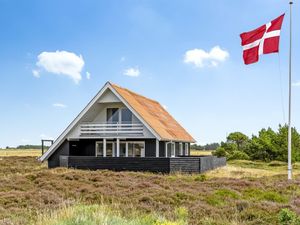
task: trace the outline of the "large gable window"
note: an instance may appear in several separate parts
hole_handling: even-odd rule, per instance
[[[124,124],[131,124],[132,122],[132,112],[127,108],[122,108],[121,111],[121,122]]]
[[[110,123],[114,123],[114,124],[119,122],[119,109],[117,108],[107,108],[107,122]]]
[[[131,124],[133,119],[133,115],[131,111],[127,108],[107,108],[107,122],[110,123],[114,124],[118,123],[127,124]]]

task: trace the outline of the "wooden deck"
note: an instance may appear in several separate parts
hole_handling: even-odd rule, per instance
[[[226,165],[226,158],[218,158],[213,156],[193,157],[173,157],[169,158],[159,157],[144,157],[140,158],[136,157],[107,157],[83,156],[60,156],[60,166],[64,167],[82,169],[88,169],[93,170],[102,169],[106,169],[118,171],[144,171],[166,173],[174,172],[195,173],[200,173],[220,167]]]

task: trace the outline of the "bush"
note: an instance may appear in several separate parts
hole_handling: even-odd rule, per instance
[[[300,225],[300,217],[296,215],[296,213],[286,208],[283,209],[282,208],[278,215],[279,223],[282,225]]]
[[[219,147],[215,150],[217,151],[212,152],[212,155],[219,157],[225,157],[226,156],[226,152],[224,148],[223,147]]]
[[[226,142],[221,142],[221,147],[218,148],[214,154],[214,155],[219,156],[224,156],[226,155],[229,160],[234,159],[241,159],[260,160],[268,162],[276,160],[277,161],[287,161],[287,146],[288,126],[286,125],[283,126],[279,125],[278,131],[275,131],[270,128],[264,129],[264,128],[259,131],[258,135],[253,135],[250,139],[242,133],[238,132],[234,132],[229,134]],[[295,128],[292,128],[292,150],[293,148],[292,161],[300,161],[300,135]]]
[[[250,158],[245,152],[239,151],[234,151],[228,158],[228,160],[238,160],[236,159],[241,160],[249,160]]]

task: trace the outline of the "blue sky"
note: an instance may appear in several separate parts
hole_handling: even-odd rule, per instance
[[[108,80],[159,101],[196,139],[200,144],[224,140],[227,134],[233,131],[240,131],[250,135],[265,127],[277,128],[278,124],[287,121],[288,32],[288,1],[278,0],[227,1],[223,0],[207,1],[170,1],[164,0],[142,1],[61,1],[30,1],[0,0],[0,25],[1,29],[0,54],[0,86],[1,116],[0,147],[28,144],[39,144],[42,137],[56,138],[104,84]],[[243,65],[239,34],[263,25],[283,13],[287,12],[281,33],[280,54],[263,55],[258,63],[247,66]],[[296,2],[294,9],[293,83],[300,82],[298,58],[300,53],[299,38],[300,5]],[[300,129],[300,86],[293,86],[293,125]],[[51,66],[52,54],[57,51],[69,59],[65,73],[61,74]],[[185,62],[185,53],[195,49],[205,51],[208,58],[202,65]],[[219,58],[208,53],[215,47],[219,46]],[[89,80],[86,72],[90,74]]]

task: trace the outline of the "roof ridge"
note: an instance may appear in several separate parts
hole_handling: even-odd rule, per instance
[[[110,82],[108,82],[110,85],[115,86],[119,88],[123,89],[131,93],[132,94],[142,97],[153,102],[160,104],[157,100],[152,99],[140,94],[129,89],[121,86],[117,84]]]

